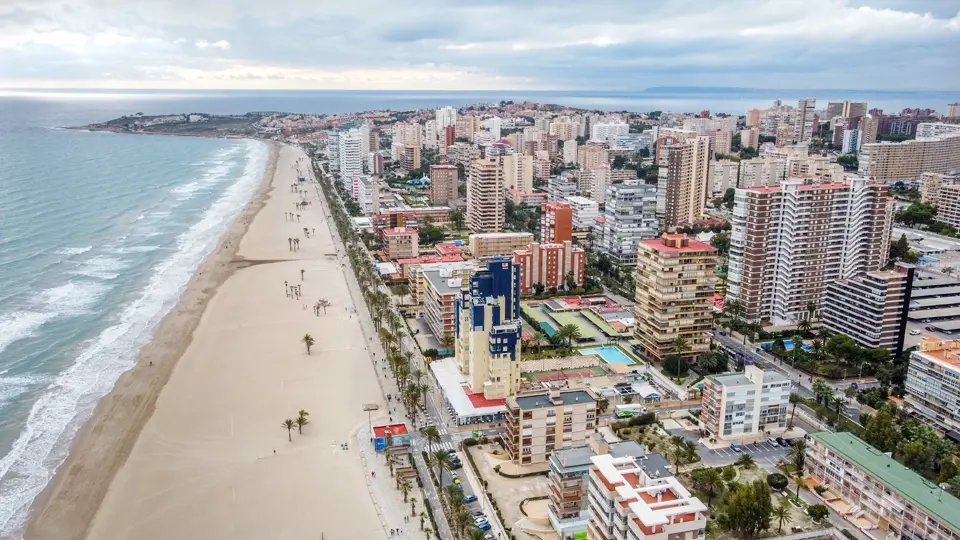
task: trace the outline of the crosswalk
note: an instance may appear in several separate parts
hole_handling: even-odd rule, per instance
[[[457,443],[450,441],[446,441],[448,442],[443,442],[431,444],[427,450],[429,452],[443,451],[456,450]]]

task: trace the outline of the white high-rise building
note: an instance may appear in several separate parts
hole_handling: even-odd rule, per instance
[[[359,129],[352,129],[348,131],[339,133],[338,140],[338,152],[339,172],[344,188],[348,187],[348,180],[352,185],[352,180],[354,176],[363,175],[363,170],[364,160],[366,153],[363,143],[362,136]]]
[[[452,125],[456,125],[457,115],[457,109],[447,106],[449,107],[443,107],[436,110],[436,124],[438,131],[440,131],[447,126]]]
[[[424,131],[423,147],[429,149],[438,149],[438,134],[437,125],[434,120],[429,120],[425,124]]]
[[[960,133],[960,124],[949,124],[937,122],[938,123],[921,123],[917,125],[916,132],[916,139],[931,139],[955,133]]]
[[[594,243],[597,250],[608,255],[616,265],[635,265],[637,260],[638,242],[643,239],[654,238],[659,235],[659,224],[656,214],[657,195],[655,186],[645,184],[636,179],[621,183],[609,185],[607,189],[604,214],[598,218],[594,230]]]
[[[701,424],[708,432],[710,437],[721,440],[740,440],[746,437],[757,438],[765,437],[767,432],[777,434],[786,432],[791,381],[777,370],[763,370],[753,365],[747,365],[744,372],[708,376],[704,381],[701,403]]]
[[[841,151],[845,154],[855,154],[859,151],[861,144],[861,134],[860,130],[854,129],[845,129],[843,133],[842,146]]]
[[[414,145],[419,147],[423,146],[422,140],[423,136],[423,126],[417,123],[407,123],[399,122],[393,125],[393,142],[408,145]]]
[[[794,125],[794,142],[801,143],[809,141],[813,134],[816,116],[816,98],[806,98],[798,101]]]
[[[494,116],[483,120],[482,124],[493,136],[494,141],[501,139],[501,133],[502,119],[496,116]]]
[[[565,164],[577,164],[578,143],[574,140],[565,140],[563,146],[563,160]]]
[[[517,190],[526,193],[533,193],[533,164],[534,160],[533,156],[522,154],[514,153],[501,156],[501,164],[503,171],[503,178],[504,188],[508,191]]]
[[[591,126],[591,140],[605,140],[609,138],[613,138],[619,135],[625,135],[629,133],[629,124],[622,122],[617,122],[613,123],[598,123]]]
[[[566,198],[566,203],[569,204],[572,210],[572,228],[577,231],[590,230],[593,226],[597,218],[600,214],[599,210],[599,206],[597,202],[581,196],[570,196]]]

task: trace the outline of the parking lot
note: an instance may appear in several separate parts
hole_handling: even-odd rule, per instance
[[[704,466],[713,467],[726,465],[734,463],[741,455],[750,454],[761,468],[771,470],[786,459],[786,455],[790,448],[780,446],[774,447],[765,441],[741,446],[743,452],[735,452],[732,448],[708,449],[704,447],[700,452],[701,462]]]

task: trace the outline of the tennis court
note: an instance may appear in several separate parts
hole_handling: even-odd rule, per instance
[[[588,368],[576,370],[555,371],[545,372],[527,373],[523,375],[532,381],[541,382],[545,382],[572,379],[586,378],[605,375],[605,370],[599,368]]]
[[[570,312],[554,312],[549,314],[560,326],[571,325],[577,326],[580,330],[581,340],[596,340],[599,336],[599,334],[593,325],[588,321],[582,320]]]

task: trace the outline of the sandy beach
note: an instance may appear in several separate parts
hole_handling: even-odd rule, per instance
[[[368,449],[366,403],[384,404],[356,309],[313,183],[304,187],[310,207],[298,212],[293,205],[302,198],[291,190],[299,168],[312,179],[308,158],[298,148],[281,147],[271,177],[224,238],[220,250],[206,260],[180,303],[163,323],[135,369],[123,376],[79,435],[68,458],[33,511],[26,537],[41,539],[115,539],[226,538],[236,539],[387,538],[386,527],[403,521],[403,507],[388,478],[372,480],[370,472],[383,467]],[[303,409],[311,414],[301,436],[294,428],[291,443],[281,423]],[[302,287],[300,300],[285,294],[285,282]],[[309,332],[317,340],[309,356],[300,338]],[[331,305],[316,316],[311,305],[322,297]],[[299,238],[299,251],[291,251],[287,238]]]

